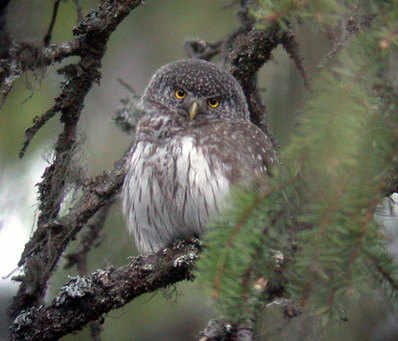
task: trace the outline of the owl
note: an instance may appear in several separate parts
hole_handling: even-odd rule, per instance
[[[129,230],[134,236],[138,250],[143,254],[155,252],[169,245],[177,239],[186,239],[199,236],[204,232],[209,219],[216,216],[226,204],[226,199],[233,185],[247,183],[252,179],[267,174],[275,160],[274,151],[271,141],[259,128],[250,122],[248,107],[245,96],[239,84],[233,76],[212,63],[203,60],[189,59],[174,62],[161,67],[152,77],[139,103],[145,114],[138,123],[134,143],[129,153],[126,164],[127,170],[122,192],[123,208]]]

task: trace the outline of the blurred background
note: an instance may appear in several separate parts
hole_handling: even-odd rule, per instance
[[[112,167],[128,147],[131,138],[116,127],[112,120],[112,115],[120,105],[120,100],[128,95],[128,91],[118,82],[119,77],[141,94],[154,71],[163,64],[186,57],[183,47],[186,40],[201,39],[212,41],[219,40],[239,25],[235,13],[237,8],[224,6],[228,1],[202,0],[151,0],[135,10],[111,36],[103,63],[101,84],[94,86],[86,100],[80,123],[79,134],[83,144],[81,162],[90,175],[96,175]],[[31,125],[33,117],[46,111],[53,103],[53,99],[59,92],[59,84],[63,79],[54,71],[63,65],[58,64],[47,69],[25,74],[16,84],[8,97],[0,115],[0,322],[0,340],[6,340],[7,321],[5,311],[11,297],[17,288],[7,276],[15,269],[24,245],[32,233],[37,213],[36,185],[51,157],[51,151],[61,127],[57,115],[37,134],[23,159],[17,158],[24,139],[24,130]],[[202,330],[210,319],[216,316],[210,301],[198,283],[181,283],[176,286],[150,295],[144,295],[119,310],[110,312],[105,318],[102,340],[192,340],[198,331]],[[268,111],[268,117],[271,130],[280,145],[285,146],[307,94],[301,77],[283,49],[279,48],[274,53],[274,58],[262,68],[259,77],[260,86]],[[13,39],[41,44],[51,18],[53,1],[33,0],[12,0],[9,6],[7,24]],[[119,203],[115,203],[107,220],[101,245],[89,254],[89,271],[110,265],[119,266],[127,262],[127,257],[136,254],[131,237],[126,233]],[[298,35],[305,66],[310,69],[328,50],[327,39],[319,39],[309,28],[301,27]],[[59,43],[72,39],[72,29],[77,19],[74,1],[61,1],[53,36],[52,43]],[[51,282],[47,300],[51,298],[76,270],[65,272],[62,260]],[[380,329],[380,321],[384,321],[384,312],[376,313],[370,307],[357,309],[360,317],[368,310],[372,312],[367,328]],[[372,333],[356,334],[346,334],[346,340],[374,340]],[[89,332],[85,330],[61,340],[89,340]],[[98,1],[90,0],[80,0],[84,13],[97,5]],[[275,325],[264,332],[264,340],[276,337],[279,326]],[[336,332],[335,340],[341,340],[341,333]],[[71,57],[65,64],[75,61]]]

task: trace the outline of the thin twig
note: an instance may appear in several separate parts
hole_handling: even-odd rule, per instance
[[[351,40],[353,36],[370,27],[371,23],[375,17],[375,15],[366,15],[352,14],[347,19],[343,26],[342,32],[339,38],[334,41],[332,47],[326,55],[322,57],[318,64],[306,70],[310,72],[314,69],[320,70],[326,67],[347,44]]]
[[[130,94],[136,95],[137,97],[136,92],[129,83],[128,83],[121,78],[118,78],[117,81],[130,92]]]
[[[221,47],[224,41],[215,42],[213,43],[202,40],[195,40],[193,41],[186,41],[184,45],[185,51],[189,58],[194,58],[201,59],[209,61],[210,60],[221,52]]]
[[[90,334],[90,335],[93,341],[101,341],[101,333],[103,329],[102,327],[103,319],[100,320],[89,322]]]
[[[97,212],[90,221],[87,225],[83,234],[80,239],[80,242],[78,247],[74,252],[70,253],[65,256],[67,262],[64,266],[65,269],[68,269],[76,265],[81,275],[86,275],[87,273],[86,265],[87,255],[92,249],[99,246],[102,238],[100,236],[102,230],[105,224],[105,221],[108,214],[113,201],[110,201]]]
[[[294,62],[303,79],[304,83],[304,86],[308,89],[310,89],[310,86],[309,79],[303,64],[303,60],[300,54],[299,44],[298,43],[295,36],[292,32],[288,32],[285,36],[284,34],[284,39],[282,39],[282,44],[286,51],[290,57]]]
[[[60,109],[59,105],[55,104],[52,108],[48,109],[42,116],[38,117],[36,116],[33,121],[34,122],[33,126],[30,127],[25,130],[25,136],[26,138],[22,147],[19,153],[19,157],[22,158],[25,154],[26,150],[34,136]]]
[[[43,41],[45,47],[49,47],[48,46],[51,40],[52,34],[53,29],[55,24],[59,6],[60,2],[60,0],[55,0],[52,14],[52,18],[48,29]]]
[[[83,14],[81,5],[79,0],[74,0],[75,5],[77,14],[77,24],[79,24],[79,23],[83,18]]]

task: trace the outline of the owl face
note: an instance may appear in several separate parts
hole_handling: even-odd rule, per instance
[[[144,109],[150,112],[159,113],[159,109],[163,112],[167,112],[176,117],[182,124],[191,126],[198,123],[213,122],[217,120],[236,121],[249,120],[249,113],[245,97],[239,83],[229,74],[219,68],[214,64],[201,60],[192,59],[178,61],[164,66],[155,73],[143,95],[142,102]]]

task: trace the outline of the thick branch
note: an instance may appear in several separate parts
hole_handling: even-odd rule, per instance
[[[225,64],[228,70],[237,78],[241,85],[247,98],[251,115],[251,120],[262,128],[267,134],[268,132],[264,118],[265,108],[260,101],[257,87],[257,80],[256,75],[259,70],[267,61],[271,59],[271,52],[282,42],[283,36],[288,33],[280,33],[279,26],[275,25],[266,30],[258,30],[253,28],[249,31],[240,33],[235,39],[234,46],[225,57]]]
[[[89,276],[75,277],[62,287],[60,292],[48,307],[42,306],[29,308],[16,317],[11,328],[12,337],[17,340],[22,338],[26,340],[53,340],[72,332],[80,329],[89,322],[101,318],[103,314],[124,305],[136,297],[168,286],[183,280],[193,280],[192,270],[193,265],[199,254],[199,246],[195,243],[191,244],[178,242],[171,248],[160,251],[156,254],[143,257],[134,257],[130,264],[116,269],[98,270]]]

